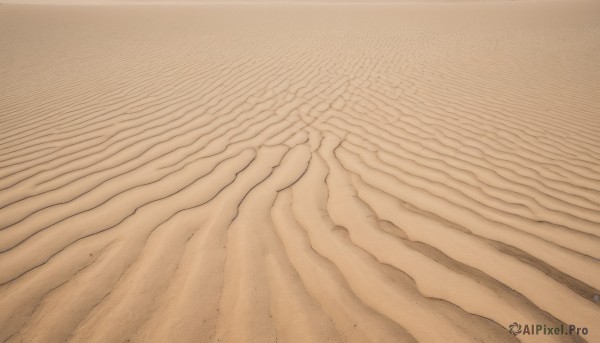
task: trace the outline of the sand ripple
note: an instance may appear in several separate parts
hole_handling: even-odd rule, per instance
[[[328,6],[66,7],[0,7],[0,251],[0,341],[15,342],[152,342],[276,342],[337,342],[600,341],[600,261],[600,28],[598,3],[526,3],[372,6]],[[586,326],[588,336],[515,337],[506,330],[512,322]]]

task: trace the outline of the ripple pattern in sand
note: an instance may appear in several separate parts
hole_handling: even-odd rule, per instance
[[[262,6],[122,7],[88,8],[2,6],[0,17],[0,167],[0,341],[15,342],[200,342],[408,342],[529,341],[506,331],[510,323],[576,324],[590,328],[589,336],[547,337],[548,341],[597,341],[600,336],[600,306],[594,299],[600,288],[600,24],[594,17],[598,4],[531,3],[373,6]],[[552,28],[536,17],[540,12],[555,19]]]

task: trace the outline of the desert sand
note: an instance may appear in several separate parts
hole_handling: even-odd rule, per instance
[[[522,2],[403,4],[229,4],[85,6],[0,5],[0,342],[596,342],[600,342],[600,113],[600,2],[526,1]],[[587,335],[512,335],[507,329],[511,323],[586,327]]]

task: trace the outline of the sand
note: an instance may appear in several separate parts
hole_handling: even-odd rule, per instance
[[[600,2],[530,1],[453,4],[304,5],[66,6],[0,5],[0,342],[515,342],[600,342],[600,262]],[[512,335],[507,329],[511,323],[587,327],[587,335]]]

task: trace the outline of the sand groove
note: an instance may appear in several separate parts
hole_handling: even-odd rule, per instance
[[[599,4],[564,2],[417,5],[246,5],[58,7],[0,6],[0,218],[0,341],[5,342],[198,342],[368,342],[407,342],[534,341],[540,337],[514,336],[506,329],[511,322],[586,326],[590,333],[584,336],[547,336],[544,341],[600,341],[600,266],[600,65]],[[554,20],[548,27],[540,16]]]

